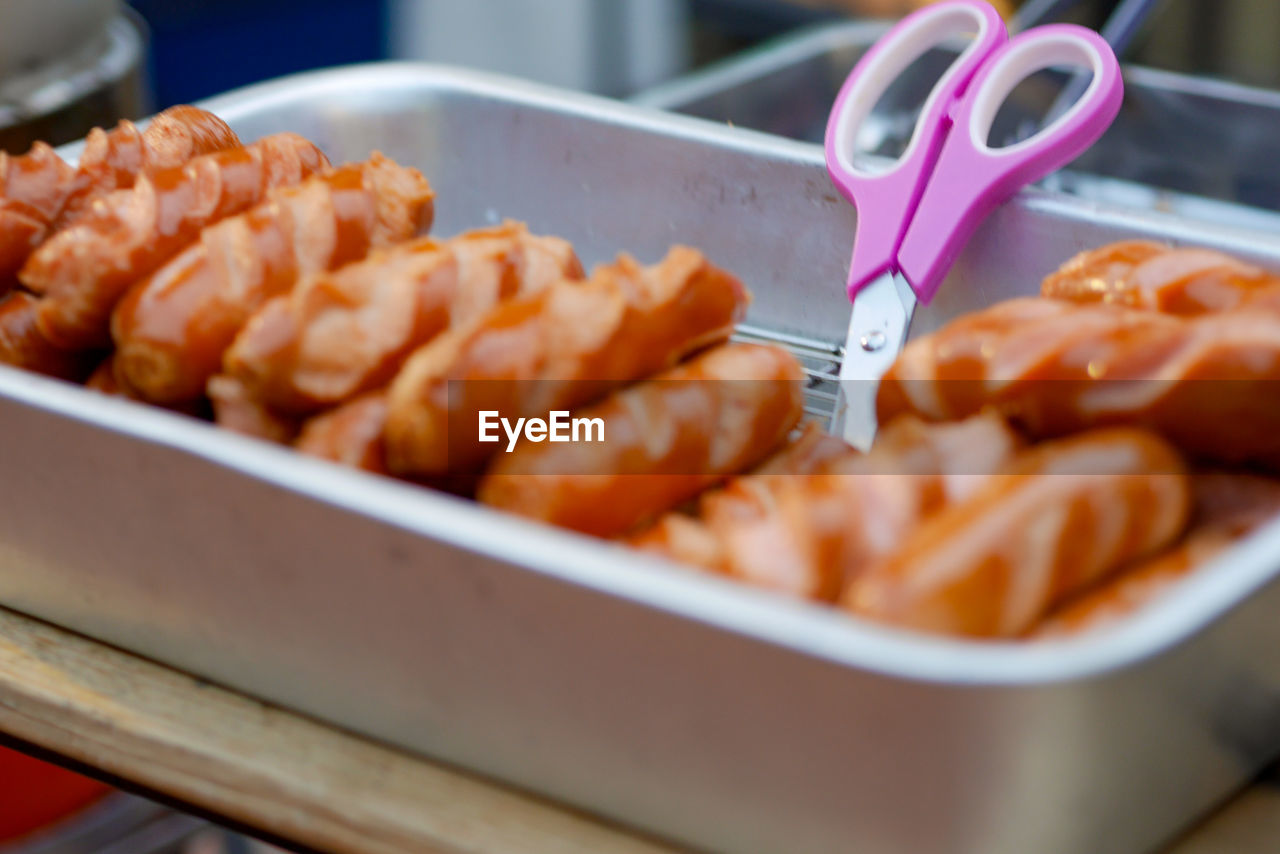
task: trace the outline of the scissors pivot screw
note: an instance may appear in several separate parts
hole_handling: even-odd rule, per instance
[[[860,345],[864,351],[871,352],[876,352],[884,348],[887,343],[887,336],[881,331],[875,330],[864,334],[860,340]]]

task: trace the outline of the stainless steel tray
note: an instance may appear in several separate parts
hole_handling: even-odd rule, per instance
[[[1280,173],[1280,93],[1204,78],[1134,66],[1125,67],[1126,97],[1122,110],[1106,136],[1054,180],[1053,188],[1108,202],[1167,211],[1249,227],[1280,228]],[[821,142],[830,109],[849,70],[890,25],[876,21],[814,27],[638,95],[632,102],[811,142]],[[996,121],[995,138],[1044,115],[1061,87],[1048,78],[1016,89]],[[910,71],[901,106],[919,103],[954,54],[938,50]],[[913,117],[904,116],[908,130]]]
[[[901,634],[646,559],[607,544],[521,522],[441,494],[331,466],[191,420],[0,368],[0,603],[329,721],[524,786],[604,816],[706,849],[781,854],[857,851],[873,854],[1135,854],[1159,844],[1242,784],[1280,749],[1280,527],[1267,530],[1116,633],[1059,645],[974,645]],[[745,277],[756,293],[755,324],[840,341],[848,310],[841,291],[855,215],[830,191],[819,147],[457,70],[384,64],[308,74],[230,94],[208,103],[247,138],[287,128],[316,139],[335,159],[363,157],[374,147],[425,170],[438,190],[440,233],[512,216],[572,239],[590,263],[626,248],[652,260],[676,240],[695,244]],[[1034,287],[1043,274],[1076,250],[1122,236],[1192,240],[1280,266],[1280,245],[1266,237],[1027,191],[982,227],[919,327]]]

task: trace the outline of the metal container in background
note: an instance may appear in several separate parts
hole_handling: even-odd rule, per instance
[[[1055,644],[978,644],[902,633],[642,556],[619,546],[526,522],[444,494],[334,466],[194,420],[0,367],[0,603],[307,714],[702,849],[787,854],[857,851],[870,854],[1138,854],[1152,850],[1247,782],[1280,748],[1280,526],[1264,529],[1117,630]],[[208,101],[246,140],[286,129],[314,138],[336,161],[363,158],[374,148],[425,171],[439,195],[437,233],[447,234],[512,217],[571,240],[589,265],[627,249],[649,262],[678,242],[697,246],[744,278],[754,292],[753,325],[841,343],[849,311],[842,287],[856,216],[832,191],[819,147],[479,74],[428,66],[379,65],[306,74]],[[1194,242],[1280,266],[1280,246],[1269,236],[1027,190],[987,219],[958,261],[935,303],[917,315],[917,332],[1002,298],[1033,292],[1042,276],[1075,252],[1125,235]]]
[[[113,0],[4,0],[0,7],[0,150],[21,154],[36,140],[60,144],[84,136],[92,127],[109,127],[121,119],[146,115],[152,108],[146,77],[146,33],[140,19]]]
[[[1053,180],[1052,188],[1110,203],[1161,210],[1248,227],[1280,228],[1280,121],[1280,92],[1129,65],[1125,70],[1126,95],[1122,110],[1105,137]],[[769,43],[738,57],[636,96],[632,102],[814,143],[822,141],[831,105],[851,68],[890,25],[876,22],[828,25]],[[1016,89],[996,120],[992,140],[1010,139],[1022,126],[1035,125],[1051,106],[1064,81],[1048,74]],[[915,67],[898,103],[918,104],[955,55],[937,49]],[[900,136],[914,124],[914,116],[907,111],[879,115]]]

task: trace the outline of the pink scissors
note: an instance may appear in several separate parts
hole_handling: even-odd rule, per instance
[[[874,402],[879,380],[891,366],[905,343],[918,300],[928,305],[958,254],[985,216],[1021,188],[1075,159],[1103,134],[1118,113],[1124,93],[1119,65],[1110,47],[1096,32],[1072,25],[1052,25],[1032,29],[1011,39],[998,13],[982,0],[946,0],[910,14],[875,45],[854,68],[835,103],[825,139],[828,170],[837,188],[858,210],[858,224],[848,284],[853,310],[840,376],[840,395],[834,422],[836,432],[861,449],[869,448],[877,430]],[[933,87],[904,153],[887,171],[870,171],[855,164],[857,133],[885,91],[916,60],[951,37],[971,34],[973,40]],[[989,147],[988,139],[997,111],[1018,83],[1039,70],[1063,66],[1093,72],[1089,87],[1070,109],[1030,138],[1001,148]]]

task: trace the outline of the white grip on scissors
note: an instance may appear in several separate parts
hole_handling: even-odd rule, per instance
[[[1096,96],[1097,90],[1103,85],[1107,60],[1092,42],[1081,40],[1077,33],[1042,33],[1036,40],[1013,41],[994,62],[975,93],[968,125],[971,142],[975,149],[996,156],[1014,156],[1037,144],[1041,137],[1054,135],[1058,129],[1074,121],[1076,117]],[[1027,139],[995,149],[989,146],[990,131],[1000,108],[1016,87],[1035,73],[1052,67],[1067,67],[1091,70],[1092,79],[1084,94],[1062,115]]]
[[[987,47],[993,21],[974,7],[944,5],[921,10],[895,32],[892,40],[878,44],[864,58],[842,97],[843,107],[837,111],[833,134],[834,152],[840,166],[850,174],[868,177],[873,174],[857,165],[858,133],[890,86],[915,62],[931,50],[959,35],[977,35],[936,83],[924,104],[908,145],[898,161],[905,166],[917,156],[917,149],[928,136],[926,129],[935,117],[940,118],[948,100],[956,94],[955,78],[962,75],[971,76],[977,65],[969,61],[975,53]]]

